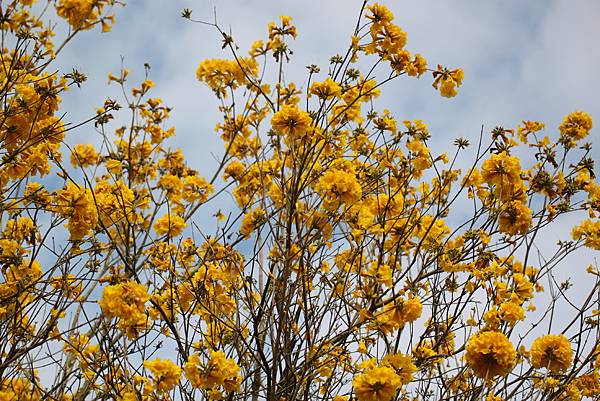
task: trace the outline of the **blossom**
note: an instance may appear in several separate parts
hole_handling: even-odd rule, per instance
[[[517,303],[518,298],[517,296],[517,300],[502,303],[499,308],[499,315],[502,320],[507,322],[512,325],[515,325],[517,321],[525,320],[525,312],[522,307],[522,306]]]
[[[356,177],[356,173],[352,164],[348,160],[340,159],[335,161],[332,165],[318,181],[315,189],[321,196],[324,200],[324,208],[328,210],[333,210],[338,208],[342,204],[351,204],[360,200],[362,193],[362,188]]]
[[[399,353],[397,354],[389,354],[384,357],[382,361],[382,364],[393,368],[399,377],[403,384],[407,384],[411,382],[413,373],[417,371],[416,367],[412,361],[411,355],[404,355]]]
[[[518,201],[511,201],[502,211],[499,216],[499,231],[512,235],[520,234],[523,235],[527,233],[532,221],[532,211],[526,206],[524,202]]]
[[[68,217],[68,222],[67,227],[70,233],[70,240],[80,240],[85,236],[96,226],[98,219],[98,213],[92,193],[89,189],[77,186],[70,182],[65,188],[57,191],[55,199],[55,211],[64,217]]]
[[[144,367],[149,370],[150,370],[153,376],[153,383],[156,389],[161,392],[167,392],[173,389],[179,381],[182,369],[170,360],[157,358],[157,359],[150,361],[144,361]]]
[[[470,338],[466,347],[466,351],[465,358],[467,363],[476,375],[482,378],[491,379],[496,376],[506,376],[512,369],[515,363],[516,353],[514,347],[507,337],[503,333],[496,331],[482,331],[477,333]]]
[[[526,143],[528,142],[528,136],[541,130],[546,126],[543,123],[529,120],[524,120],[521,125],[517,127],[517,133],[521,142]]]
[[[103,9],[106,5],[110,4],[110,0],[60,0],[57,2],[56,9],[57,15],[67,20],[70,25],[75,29],[86,30],[91,29],[95,24],[102,13]],[[110,26],[103,20],[106,19],[112,21],[113,17],[107,17],[102,20],[103,33],[110,29]]]
[[[386,304],[384,310],[390,321],[397,327],[402,327],[407,323],[413,322],[421,316],[422,312],[422,305],[419,297],[411,296],[405,299],[399,299],[391,303]]]
[[[433,72],[435,79],[433,83],[433,87],[440,90],[440,94],[444,97],[448,98],[453,97],[457,95],[456,87],[460,86],[464,78],[464,71],[460,68],[455,69],[450,71],[439,64],[437,70]]]
[[[121,329],[124,330],[129,337],[135,337],[139,331],[145,327],[147,318],[145,312],[145,304],[150,298],[147,292],[146,286],[132,281],[127,281],[119,284],[107,286],[103,291],[102,298],[98,302],[104,315],[108,318],[119,318],[120,320],[118,324]]]
[[[154,227],[155,232],[159,235],[166,235],[171,238],[180,235],[186,226],[186,224],[183,218],[179,216],[175,215],[169,213],[160,218],[155,222]]]
[[[98,160],[98,155],[95,151],[94,146],[87,144],[76,144],[71,155],[71,164],[75,167],[79,166],[84,167],[91,166],[96,164]]]
[[[550,334],[537,338],[533,343],[530,351],[531,359],[531,363],[534,368],[546,368],[555,373],[565,370],[570,367],[573,354],[569,340],[562,334],[558,335]]]
[[[576,140],[582,139],[588,135],[593,126],[591,117],[588,113],[581,111],[575,111],[565,117],[559,127],[559,130],[561,134],[569,138]]]
[[[295,137],[304,136],[312,124],[312,120],[309,114],[297,108],[297,106],[291,105],[285,105],[281,110],[274,114],[271,120],[271,125],[275,131],[290,137]]]
[[[392,367],[386,366],[376,366],[353,378],[353,383],[354,391],[357,399],[360,401],[390,401],[396,392],[402,386],[402,380],[396,373]]]
[[[250,235],[259,225],[265,221],[266,212],[260,208],[256,208],[252,212],[245,214],[242,220],[242,225],[240,229],[240,232],[246,239],[250,237]]]
[[[326,100],[335,97],[339,97],[341,94],[341,89],[339,85],[331,78],[327,78],[324,82],[316,82],[312,84],[310,89],[310,93],[315,95],[321,99]]]
[[[580,225],[573,227],[571,234],[573,239],[578,241],[583,238],[585,246],[596,250],[600,250],[600,221],[593,221],[588,219],[588,220],[583,221]]]
[[[216,386],[221,386],[227,391],[238,391],[240,386],[241,379],[239,367],[235,361],[226,357],[224,353],[220,351],[211,351],[209,361],[203,365],[198,354],[194,354],[189,357],[184,367],[184,372],[185,376],[191,383],[196,388],[210,389]]]
[[[371,14],[366,14],[366,18],[372,21],[373,24],[378,24],[382,25],[391,23],[393,21],[394,17],[393,13],[385,6],[378,3],[371,4],[367,8]]]
[[[235,89],[248,83],[250,79],[258,74],[258,64],[254,58],[239,58],[236,60],[214,59],[210,59],[202,61],[197,69],[196,76],[199,81],[205,83],[220,96],[227,97],[227,88]]]
[[[521,167],[519,157],[509,155],[504,151],[498,154],[493,154],[490,159],[485,160],[482,166],[481,175],[484,182],[491,186],[495,186],[495,194],[501,200],[507,200],[515,195],[519,195],[523,187],[521,176]]]

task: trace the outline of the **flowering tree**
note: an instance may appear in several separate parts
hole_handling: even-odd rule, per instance
[[[70,148],[62,142],[72,128],[59,112],[61,92],[86,81],[81,72],[51,73],[61,50],[83,30],[111,28],[116,0],[1,1],[2,22],[2,115],[0,133],[0,264],[0,400],[8,400],[335,400],[575,400],[600,397],[599,271],[590,264],[585,283],[574,283],[582,302],[569,300],[573,284],[556,280],[553,273],[567,256],[584,246],[600,251],[600,188],[594,176],[591,146],[583,141],[592,128],[592,117],[580,110],[567,115],[556,133],[537,121],[524,121],[513,129],[496,127],[473,148],[466,139],[456,139],[454,151],[435,156],[428,148],[429,131],[423,120],[397,122],[391,111],[378,109],[375,99],[388,81],[433,76],[433,86],[443,97],[455,97],[464,77],[461,69],[429,68],[424,57],[406,50],[407,36],[384,5],[364,3],[347,51],[331,59],[326,71],[313,64],[299,86],[283,79],[296,29],[287,15],[268,26],[268,35],[244,54],[216,22],[196,21],[188,9],[182,14],[189,21],[209,25],[221,34],[227,58],[201,61],[196,78],[210,87],[219,101],[223,119],[215,126],[225,145],[220,162],[206,179],[186,164],[182,151],[170,149],[169,107],[151,94],[153,85],[149,79],[130,87],[126,68],[108,78],[123,89],[123,99],[107,101],[85,124],[93,125],[102,140],[100,148],[82,143]],[[559,243],[553,254],[539,252],[537,242],[564,215],[577,216],[571,240]],[[207,217],[204,205],[232,194],[238,207],[216,213],[217,229],[211,233],[201,231],[194,220]],[[55,39],[54,13],[68,26],[65,36]],[[566,299],[576,312],[557,317],[555,305]],[[459,168],[459,160],[472,159],[471,166]]]

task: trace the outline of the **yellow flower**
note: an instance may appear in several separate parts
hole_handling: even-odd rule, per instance
[[[411,296],[405,299],[400,299],[388,304],[384,308],[384,310],[389,317],[389,320],[397,327],[401,327],[408,323],[413,322],[421,316],[422,312],[422,305],[419,297]]]
[[[367,7],[371,14],[367,14],[366,18],[372,21],[373,24],[387,24],[391,23],[394,18],[393,13],[385,6],[378,3],[373,4]]]
[[[592,373],[581,376],[576,379],[576,383],[577,387],[581,390],[582,394],[587,397],[595,397],[600,396],[600,372],[597,370]]]
[[[5,401],[37,401],[42,399],[42,395],[40,391],[40,385],[35,378],[30,379],[29,377],[13,377],[11,378],[4,378],[0,384],[0,400]]]
[[[402,380],[395,372],[393,368],[386,366],[378,366],[367,370],[360,375],[354,377],[353,382],[354,391],[357,399],[360,401],[390,401],[402,384]]]
[[[314,189],[320,194],[323,199],[323,207],[328,210],[335,210],[342,204],[352,204],[360,200],[362,193],[362,188],[356,177],[355,169],[349,161],[342,159],[335,161],[332,165],[319,180]]]
[[[153,382],[156,389],[161,392],[167,392],[173,389],[179,381],[182,369],[170,360],[158,358],[152,361],[144,361],[144,367],[150,370],[153,376]]]
[[[232,359],[227,358],[223,352],[219,351],[211,351],[208,363],[202,364],[198,354],[194,354],[189,357],[184,367],[184,372],[185,376],[195,388],[210,389],[216,386],[221,386],[227,391],[239,391],[241,380],[240,369],[236,362]]]
[[[257,76],[258,72],[258,64],[254,58],[238,58],[237,60],[209,59],[202,61],[197,70],[196,75],[198,80],[205,83],[220,96],[227,97],[228,93],[228,88],[235,89],[248,83],[251,78]]]
[[[96,164],[98,160],[98,155],[95,151],[94,146],[87,144],[76,144],[71,155],[71,164],[75,167],[79,166],[84,167],[91,166]]]
[[[521,176],[521,167],[519,158],[514,156],[510,156],[504,151],[499,154],[493,154],[490,159],[485,160],[482,166],[481,176],[484,182],[491,186],[495,186],[495,194],[501,200],[507,200],[516,195],[517,199],[521,193],[523,186]]]
[[[64,217],[68,217],[68,222],[67,227],[70,233],[70,240],[80,240],[85,236],[96,226],[98,219],[98,213],[92,193],[89,189],[77,187],[74,183],[69,183],[66,188],[57,191],[55,201],[56,203],[55,210]]]
[[[524,120],[522,123],[523,125],[517,127],[517,133],[521,142],[526,143],[528,142],[528,135],[542,130],[546,126],[540,122]]]
[[[590,115],[582,111],[575,111],[564,118],[559,128],[560,133],[566,137],[571,138],[575,140],[580,140],[587,136],[592,128],[592,119]]]
[[[453,97],[457,95],[456,87],[460,86],[464,78],[464,71],[460,68],[450,71],[438,64],[438,67],[434,74],[435,79],[433,83],[433,87],[440,90],[441,95],[448,98]]]
[[[585,246],[596,250],[600,250],[600,221],[593,221],[588,219],[582,222],[579,226],[575,226],[572,230],[571,234],[573,239],[578,241],[584,237],[584,242]]]
[[[296,138],[305,136],[312,123],[312,120],[308,113],[298,109],[295,105],[285,105],[279,112],[275,113],[271,121],[273,129],[277,132],[293,138]]]
[[[526,206],[524,202],[518,201],[513,201],[506,205],[499,216],[499,231],[512,235],[520,234],[523,235],[527,233],[532,221],[532,211]]]
[[[414,364],[410,355],[396,354],[389,354],[384,357],[382,361],[382,365],[388,366],[393,368],[399,377],[403,384],[407,384],[411,382],[413,373],[417,370],[416,366]]]
[[[466,351],[465,358],[467,363],[476,375],[482,378],[491,379],[496,376],[506,376],[512,369],[515,363],[516,353],[513,345],[503,333],[495,331],[484,331],[477,333],[470,338],[466,347]]]
[[[514,286],[513,291],[521,300],[525,300],[531,298],[533,295],[533,285],[529,279],[524,274],[520,273],[513,273]]]
[[[392,287],[392,271],[389,265],[384,264],[380,264],[377,262],[373,262],[370,268],[366,274],[366,276],[371,277],[378,282],[382,283],[389,287]]]
[[[145,304],[150,298],[144,285],[132,281],[129,281],[118,284],[108,286],[103,290],[102,299],[98,301],[104,315],[108,318],[119,318],[119,327],[124,330],[129,337],[135,337],[139,331],[145,328],[147,318],[145,312]]]
[[[266,213],[262,208],[258,208],[249,213],[245,214],[242,221],[242,225],[240,229],[240,232],[246,239],[250,237],[251,233],[256,229],[258,225],[262,224],[265,220]]]
[[[341,94],[341,89],[339,85],[331,78],[327,78],[324,82],[314,82],[310,89],[310,93],[315,95],[321,99],[326,100],[335,97],[339,97]]]
[[[513,301],[508,301],[510,302],[505,302],[500,305],[499,312],[500,317],[503,321],[507,322],[512,325],[515,325],[517,321],[525,320],[525,313],[522,307],[517,302]]]
[[[546,368],[555,373],[565,370],[570,367],[573,354],[569,340],[563,335],[556,335],[550,334],[537,338],[533,343],[530,351],[531,359],[531,363],[534,368]]]
[[[404,65],[404,71],[406,71],[407,75],[420,77],[422,75],[427,71],[427,62],[423,56],[417,53],[412,61]]]
[[[72,27],[76,29],[89,29],[93,26],[92,24],[98,17],[98,12],[94,8],[94,2],[90,0],[59,0],[56,6],[57,15],[67,20]],[[107,2],[105,0],[101,0],[99,4]]]
[[[175,215],[169,213],[164,216],[160,218],[155,222],[154,227],[155,232],[159,235],[166,235],[170,238],[176,237],[181,234],[186,225],[185,221],[182,217]]]

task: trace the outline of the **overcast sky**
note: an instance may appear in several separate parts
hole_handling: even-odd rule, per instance
[[[461,136],[476,139],[482,124],[487,132],[499,124],[512,129],[525,118],[546,122],[547,133],[553,135],[564,115],[579,109],[589,112],[597,125],[589,139],[599,146],[600,111],[600,2],[595,0],[484,1],[476,0],[465,1],[402,0],[404,1],[381,1],[393,10],[398,24],[408,33],[407,49],[424,54],[431,68],[440,63],[451,68],[463,67],[466,78],[457,98],[448,100],[442,97],[431,88],[431,75],[419,79],[399,79],[384,88],[379,104],[390,109],[398,119],[422,119],[431,127],[433,152],[445,152],[454,138]],[[157,84],[151,95],[162,97],[166,104],[174,107],[171,120],[178,134],[172,143],[182,148],[192,166],[208,176],[216,166],[210,153],[222,154],[222,145],[213,129],[219,118],[218,103],[208,88],[196,81],[195,70],[204,58],[229,57],[220,48],[220,39],[215,29],[181,19],[181,9],[191,8],[195,19],[211,20],[216,7],[218,21],[223,29],[230,31],[244,54],[254,40],[266,38],[266,24],[282,15],[291,15],[298,29],[298,37],[292,45],[295,60],[288,68],[286,79],[304,87],[306,80],[306,64],[318,64],[325,71],[330,57],[347,49],[362,0],[130,0],[125,8],[116,10],[117,23],[111,33],[101,34],[97,30],[81,34],[63,53],[62,65],[65,70],[76,67],[88,75],[89,79],[82,89],[69,92],[64,98],[63,107],[67,121],[79,121],[90,116],[94,108],[102,105],[107,96],[118,98],[118,88],[106,86],[108,72],[118,72],[123,56],[125,66],[132,71],[130,83],[139,83],[143,76],[143,63],[152,65],[150,76]],[[70,143],[94,141],[94,133],[89,125],[72,133]],[[565,221],[564,229],[550,233],[553,244],[557,238],[568,236],[568,226],[574,221]],[[596,160],[600,154],[597,147],[592,153]]]
[[[596,44],[600,36],[600,2],[594,0],[516,1],[449,1],[405,0],[383,2],[393,10],[397,22],[408,34],[408,48],[425,56],[432,68],[438,63],[465,69],[465,81],[458,97],[450,100],[442,98],[431,88],[431,77],[397,80],[384,90],[381,103],[390,109],[400,120],[420,118],[430,124],[435,144],[441,145],[458,136],[475,136],[483,123],[488,130],[497,125],[513,127],[523,119],[544,120],[551,133],[565,114],[578,109],[587,110],[600,125],[600,47]],[[302,86],[306,79],[304,66],[312,63],[325,67],[330,56],[346,49],[362,1],[356,0],[168,0],[131,0],[125,8],[116,10],[117,22],[111,33],[85,32],[65,52],[63,62],[65,69],[75,65],[90,77],[82,90],[69,92],[63,106],[73,120],[86,116],[109,94],[115,93],[105,86],[108,71],[118,71],[123,55],[126,67],[132,70],[132,83],[141,78],[145,61],[152,65],[151,78],[158,84],[152,96],[160,96],[174,108],[172,121],[177,129],[177,144],[194,157],[197,149],[221,150],[212,128],[217,121],[216,101],[208,89],[195,80],[195,71],[202,58],[228,56],[220,48],[220,39],[213,28],[184,21],[179,14],[184,7],[191,8],[196,19],[211,19],[215,6],[220,25],[231,32],[244,53],[253,40],[265,37],[266,24],[283,14],[293,16],[300,35],[292,46],[296,61],[288,70],[287,79]],[[202,168],[202,160],[190,161]]]

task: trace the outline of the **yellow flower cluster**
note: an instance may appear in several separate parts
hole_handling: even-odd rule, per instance
[[[479,180],[483,181],[491,187],[495,198],[504,203],[500,207],[500,212],[498,217],[499,227],[499,231],[512,235],[523,235],[527,233],[532,221],[532,210],[525,204],[526,196],[526,189],[521,175],[522,171],[519,158],[515,156],[511,156],[505,151],[498,154],[493,154],[490,159],[485,160],[483,164],[480,179],[478,172],[474,172],[471,182],[477,185]]]
[[[579,225],[573,227],[571,234],[574,240],[581,240],[583,237],[585,246],[596,250],[600,250],[600,221],[593,221],[588,219],[584,221]]]
[[[245,239],[249,238],[252,232],[255,231],[258,226],[265,222],[266,213],[262,208],[257,208],[246,214],[244,216],[240,230],[240,232]]]
[[[505,376],[511,371],[515,364],[516,352],[513,345],[503,333],[495,331],[483,331],[477,333],[470,338],[466,347],[465,360],[474,373],[481,378],[490,380],[497,376]]]
[[[3,378],[0,382],[0,400],[5,401],[37,401],[42,399],[42,394],[40,390],[40,385],[37,380],[33,380],[23,377],[15,377],[13,378]]]
[[[523,300],[513,293],[512,298],[500,304],[497,309],[491,309],[484,314],[484,320],[488,326],[495,329],[498,328],[501,322],[505,322],[512,326],[514,326],[517,322],[525,319],[525,312],[522,306]]]
[[[126,186],[124,182],[119,180],[112,184],[107,180],[98,180],[94,189],[94,195],[99,215],[99,220],[106,229],[114,225],[119,225],[119,226],[136,223],[139,217],[138,213],[135,212],[136,208],[143,209],[144,205],[140,203],[136,204],[134,191]]]
[[[435,78],[433,83],[433,87],[440,90],[440,94],[444,97],[450,98],[456,96],[457,94],[456,88],[461,85],[464,78],[464,71],[460,68],[455,69],[451,71],[445,68],[440,65],[439,64],[437,69],[434,73]]]
[[[79,366],[87,380],[93,380],[95,375],[95,371],[97,371],[101,364],[102,357],[100,351],[100,346],[97,344],[90,344],[90,338],[86,335],[76,334],[69,337],[65,342],[63,349],[64,352],[74,357],[78,361]]]
[[[4,264],[3,268],[4,282],[0,284],[0,320],[9,317],[19,320],[26,324],[26,318],[19,319],[23,312],[25,307],[34,300],[34,292],[36,285],[40,280],[42,275],[42,270],[39,263],[35,260],[30,260],[19,255],[16,258],[10,255],[16,253],[19,248],[16,242],[10,243],[6,241],[0,242],[3,247],[2,252],[3,259],[11,259],[16,262]],[[8,245],[12,248],[4,248],[4,245]],[[10,258],[4,258],[5,255]]]
[[[87,167],[95,165],[98,161],[99,157],[95,150],[93,146],[88,144],[76,144],[71,155],[71,164],[75,167],[79,166],[83,167]]]
[[[157,219],[154,225],[154,229],[157,234],[161,236],[165,235],[169,238],[177,237],[182,233],[186,226],[184,219],[180,216],[168,213],[158,219]]]
[[[89,189],[77,186],[70,181],[66,187],[56,192],[54,208],[55,212],[68,219],[67,227],[70,233],[71,240],[81,240],[95,228],[98,220],[98,213],[93,194]]]
[[[388,354],[384,357],[382,361],[382,365],[392,367],[400,378],[403,385],[405,385],[411,382],[413,378],[413,374],[418,370],[414,364],[410,355],[404,355],[399,353],[397,354]]]
[[[401,387],[411,382],[413,373],[417,370],[409,355],[397,354],[388,354],[383,359],[380,364],[373,358],[366,361],[358,366],[363,370],[361,374],[355,376],[353,380],[353,387],[356,398],[360,401],[390,401]]]
[[[281,110],[274,114],[273,118],[271,120],[271,125],[275,131],[294,141],[296,140],[300,140],[308,135],[312,120],[308,113],[298,109],[296,105],[285,105]]]
[[[258,75],[258,64],[254,58],[240,58],[237,60],[213,59],[202,61],[197,70],[196,76],[199,81],[205,83],[218,95],[224,98],[228,96],[228,89],[234,90],[241,86],[247,85],[253,79]]]
[[[351,161],[343,159],[338,159],[332,165],[323,175],[316,184],[315,189],[321,196],[323,200],[323,208],[326,210],[335,210],[343,204],[351,205],[362,197],[362,188],[357,178],[356,171]]]
[[[173,389],[179,382],[182,371],[180,367],[168,359],[157,358],[151,361],[144,361],[144,367],[152,372],[153,378],[153,387],[159,392],[167,392]]]
[[[88,30],[94,27],[99,22],[101,22],[103,32],[110,31],[110,26],[114,21],[114,16],[110,16],[102,17],[105,7],[111,3],[111,0],[58,0],[56,7],[56,11],[58,16],[66,19],[73,29],[80,30]]]
[[[291,16],[280,16],[280,25],[275,24],[273,21],[268,24],[269,39],[265,46],[254,45],[251,54],[266,54],[267,50],[271,51],[276,61],[278,61],[284,58],[289,61],[289,56],[290,52],[285,40],[287,35],[295,39],[297,36],[297,31],[295,26],[291,24],[292,18]],[[256,50],[262,47],[262,50],[258,51]]]
[[[518,234],[523,235],[527,233],[532,221],[532,212],[530,208],[526,206],[524,202],[520,201],[511,201],[503,207],[498,219],[499,227],[499,231],[512,235]]]
[[[6,109],[10,111],[6,113],[2,121],[2,128],[0,134],[0,143],[4,152],[3,162],[0,171],[0,186],[4,186],[9,180],[17,180],[36,175],[43,176],[49,173],[52,161],[60,162],[61,155],[58,149],[61,141],[64,137],[64,126],[60,118],[55,115],[61,100],[59,94],[67,88],[66,79],[45,73],[38,75],[33,74],[33,69],[29,67],[28,55],[20,56],[6,53],[0,65],[0,78],[5,83],[5,87],[11,94],[7,99]]]
[[[543,123],[534,121],[523,121],[523,125],[519,125],[517,128],[517,133],[520,140],[524,143],[528,143],[528,136],[542,130],[545,126]]]
[[[337,102],[332,109],[329,119],[332,126],[340,126],[352,121],[358,124],[365,122],[361,112],[361,104],[369,102],[380,95],[380,91],[377,87],[377,82],[372,79],[361,78],[357,83],[344,91],[342,98],[344,102]]]
[[[519,158],[515,156],[511,156],[504,151],[498,154],[493,154],[490,159],[485,160],[483,164],[481,173],[483,181],[487,184],[494,187],[494,193],[498,199],[503,201],[508,200],[514,197],[522,197],[522,193],[524,186],[521,176],[521,167]]]
[[[202,389],[212,389],[221,386],[226,392],[238,391],[241,383],[240,369],[236,362],[232,359],[227,358],[223,352],[219,351],[211,351],[209,360],[206,364],[202,363],[198,354],[194,354],[189,357],[184,367],[185,376],[191,383],[194,387]]]
[[[360,375],[354,377],[353,382],[354,393],[359,401],[388,401],[392,399],[402,384],[402,381],[391,366],[376,366],[367,370]]]
[[[370,30],[371,42],[365,46],[365,50],[366,54],[376,54],[384,60],[388,61],[391,67],[395,73],[400,74],[405,73],[410,76],[420,76],[427,70],[426,65],[426,60],[418,53],[413,59],[410,52],[404,48],[407,41],[407,35],[403,30],[392,22],[394,18],[393,14],[384,6],[378,3],[376,3],[367,7],[369,12],[365,18],[371,21]]]
[[[575,111],[565,117],[559,127],[560,133],[564,136],[570,138],[574,140],[580,140],[586,137],[589,133],[593,126],[592,120],[591,116],[587,113],[582,111]]]
[[[558,373],[567,369],[571,366],[571,362],[573,357],[573,353],[569,340],[563,335],[558,335],[550,334],[537,338],[532,344],[530,352],[531,364],[534,368],[545,368],[549,370],[553,373]]]
[[[150,298],[147,292],[146,286],[132,281],[127,281],[119,284],[108,286],[103,290],[102,297],[98,302],[105,317],[109,319],[114,318],[119,318],[118,326],[124,331],[128,337],[133,338],[137,336],[139,332],[145,329],[148,318],[146,315],[146,303]]]
[[[332,78],[327,78],[325,81],[313,83],[310,88],[310,94],[316,95],[319,99],[326,100],[337,97],[341,97],[341,88]]]
[[[414,322],[421,316],[423,308],[419,297],[415,296],[408,296],[410,297],[397,299],[384,305],[382,312],[375,314],[375,323],[379,328],[385,332],[389,332],[395,329],[402,328],[405,324]]]

